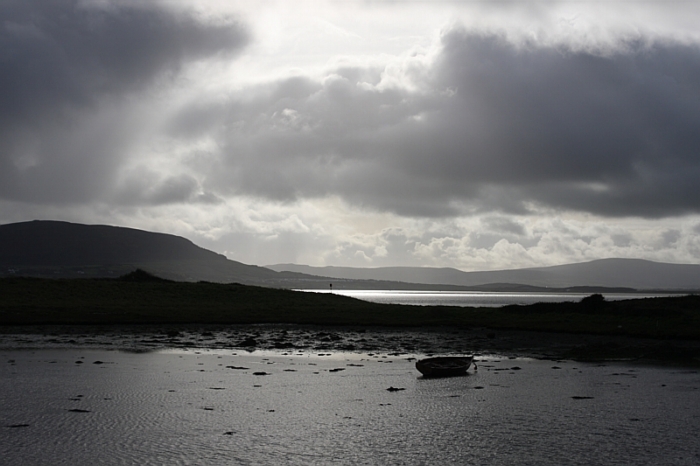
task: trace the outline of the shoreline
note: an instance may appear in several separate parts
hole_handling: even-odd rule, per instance
[[[239,325],[204,324],[175,324],[145,325],[29,325],[0,327],[0,348],[5,350],[74,348],[118,350],[144,352],[171,349],[213,349],[249,351],[264,350],[314,352],[384,353],[398,356],[406,355],[472,354],[479,356],[497,355],[507,357],[527,357],[544,360],[572,360],[582,362],[604,362],[621,361],[644,364],[670,364],[676,366],[700,367],[700,340],[676,340],[590,334],[577,334],[520,330],[505,330],[482,328],[461,329],[441,327],[409,328],[404,327],[303,325],[295,324],[261,324]]]

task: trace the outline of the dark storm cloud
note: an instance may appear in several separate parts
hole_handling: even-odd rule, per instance
[[[515,47],[496,37],[475,36],[457,32],[445,36],[443,53],[436,69],[439,84],[456,89],[455,95],[434,121],[435,157],[426,158],[422,152],[407,152],[423,171],[431,169],[449,185],[463,183],[512,193],[511,198],[542,203],[547,206],[587,211],[603,215],[665,216],[700,210],[700,197],[695,180],[700,169],[700,132],[695,131],[700,121],[700,50],[695,46],[657,43],[653,45],[627,44],[623,49],[606,54],[553,48],[539,48],[534,43]]]
[[[157,205],[183,203],[216,204],[223,201],[214,194],[204,191],[199,181],[190,175],[182,174],[174,176],[164,177],[153,171],[144,168],[140,168],[129,171],[121,185],[115,200],[120,205]]]
[[[202,127],[195,123],[189,126],[185,122],[191,121],[191,107],[203,113],[221,113],[226,131],[221,134],[221,162],[209,175],[212,182],[222,190],[234,194],[251,194],[276,200],[289,200],[305,197],[322,197],[329,194],[339,194],[357,204],[411,214],[426,211],[434,212],[445,199],[439,180],[410,176],[400,164],[402,141],[414,130],[421,130],[412,117],[434,109],[437,103],[402,88],[375,89],[356,78],[366,73],[344,69],[319,83],[305,78],[294,78],[257,89],[222,108],[220,103],[212,104],[208,111],[202,110],[199,103],[185,109],[171,126],[177,135],[192,134],[192,127]],[[451,212],[451,206],[444,206],[443,214]]]
[[[35,1],[9,1],[0,4],[0,187],[0,197],[45,202],[79,201],[88,199],[104,188],[123,153],[121,145],[129,138],[128,129],[118,127],[125,122],[104,117],[104,126],[95,123],[108,101],[120,106],[124,97],[143,91],[174,76],[187,62],[219,54],[228,55],[240,49],[246,41],[246,33],[236,24],[205,24],[186,14],[160,8],[153,4],[139,6],[110,3],[95,5],[75,0]]]
[[[216,109],[228,130],[220,134],[222,164],[209,178],[223,190],[283,200],[336,194],[356,204],[406,215],[445,216],[483,211],[526,212],[533,205],[590,212],[598,215],[660,217],[700,211],[700,130],[700,51],[697,46],[668,42],[621,43],[615,50],[595,51],[526,43],[515,45],[495,35],[474,35],[456,29],[443,36],[441,53],[433,64],[412,74],[419,90],[400,85],[375,85],[384,70],[343,68],[321,82],[299,77],[259,88]]]

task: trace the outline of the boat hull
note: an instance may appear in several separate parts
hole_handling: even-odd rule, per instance
[[[434,357],[420,360],[416,362],[416,369],[426,377],[446,377],[464,375],[472,363],[474,357]]]

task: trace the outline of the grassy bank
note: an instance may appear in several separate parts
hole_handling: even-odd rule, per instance
[[[25,278],[0,278],[0,325],[90,324],[95,325],[126,324],[232,324],[277,323],[335,325],[357,325],[487,327],[495,329],[510,329],[670,338],[700,339],[700,296],[640,299],[610,302],[592,297],[577,303],[544,303],[527,306],[508,306],[501,308],[472,308],[437,306],[414,306],[375,304],[339,295],[307,293],[232,284],[193,283],[173,282],[138,275],[117,279],[92,279],[60,280]]]

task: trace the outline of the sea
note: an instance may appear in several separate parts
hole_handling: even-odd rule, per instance
[[[477,358],[477,365],[466,376],[426,380],[415,369],[414,355],[208,350],[197,348],[140,352],[84,348],[60,349],[0,349],[0,463],[7,465],[57,466],[64,465],[474,465],[514,466],[571,465],[699,465],[700,457],[700,372],[688,368],[608,363],[591,364],[488,355]]]
[[[543,302],[551,303],[564,302],[576,302],[593,293],[567,293],[527,292],[482,292],[460,291],[419,291],[397,290],[347,290],[310,289],[301,291],[338,294],[372,302],[394,304],[433,306],[438,305],[472,307],[499,307],[507,305],[525,305]],[[649,293],[600,293],[608,300],[640,299],[653,297],[676,296],[678,294]]]

